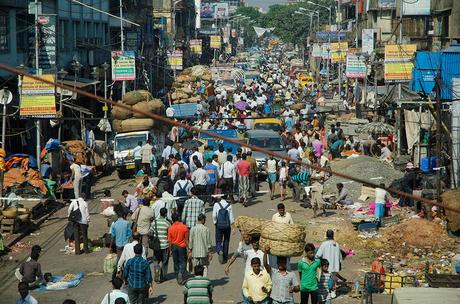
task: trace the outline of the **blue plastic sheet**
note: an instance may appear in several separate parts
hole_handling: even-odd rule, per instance
[[[63,290],[74,287],[78,286],[81,282],[84,276],[84,272],[81,272],[76,274],[76,278],[72,280],[68,281],[63,281],[63,276],[53,275],[52,278],[52,283],[48,283],[47,285],[42,285],[37,289],[35,290],[44,292],[45,291],[50,291]],[[57,283],[57,282],[61,282],[62,283],[58,285],[54,284],[53,283]]]

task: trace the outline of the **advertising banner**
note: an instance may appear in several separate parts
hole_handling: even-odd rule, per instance
[[[55,87],[44,82],[38,81],[26,76],[22,78],[20,101],[20,116],[30,118],[52,118],[56,117]],[[54,81],[54,75],[49,74],[45,75],[41,75],[41,77],[49,81]]]
[[[330,42],[335,42],[339,41],[339,34],[340,36],[340,40],[345,40],[346,38],[346,33],[344,32],[340,32],[340,35],[338,31],[322,31],[320,32],[316,32],[316,40],[320,42],[327,42],[332,41]]]
[[[317,58],[321,57],[321,47],[318,43],[314,43],[312,49],[312,56]]]
[[[200,15],[201,19],[225,19],[229,17],[229,7],[228,3],[201,3]]]
[[[202,40],[200,39],[192,39],[191,38],[190,43],[191,52],[197,54],[202,54]]]
[[[362,51],[363,53],[367,53],[369,56],[374,50],[374,29],[363,29],[362,32]]]
[[[418,1],[410,0],[405,0],[407,1],[403,1],[403,15],[422,15],[429,16],[430,14],[430,0],[416,0]]]
[[[221,36],[219,35],[214,35],[210,36],[210,47],[214,49],[220,49],[221,47]]]
[[[321,45],[321,58],[324,59],[329,59],[331,58],[330,45],[327,43]]]
[[[183,54],[182,50],[176,50],[176,51],[168,53],[168,64],[172,70],[182,70],[183,68]]]
[[[385,60],[384,75],[385,81],[390,82],[406,82],[412,80],[412,70],[414,65],[412,60],[416,51],[416,45],[385,45]]]
[[[411,44],[409,45],[385,45],[385,62],[392,61],[408,61],[412,60],[415,54],[417,48],[415,44]]]
[[[200,15],[201,19],[213,19],[214,17],[214,3],[201,3]]]
[[[346,60],[346,77],[349,78],[362,78],[366,77],[366,67],[363,56],[359,57],[356,55],[348,53]]]
[[[229,17],[229,8],[228,3],[214,3],[214,18],[219,19],[224,19]]]
[[[135,80],[136,78],[135,55],[135,51],[112,51],[111,54],[112,76],[112,80],[116,81],[131,80]]]
[[[42,71],[42,73],[46,73],[55,72],[56,68],[56,15],[38,15],[39,33],[39,52],[38,57],[39,67]],[[29,48],[31,54],[35,54],[35,27],[33,27],[29,33]],[[31,66],[35,69],[35,56],[31,56],[32,61]]]
[[[341,62],[345,62],[346,60],[348,49],[348,42],[341,42],[339,43],[331,43],[331,61],[332,63]]]
[[[396,8],[396,0],[378,0],[378,7],[381,8]]]

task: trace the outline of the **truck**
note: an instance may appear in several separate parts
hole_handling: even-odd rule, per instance
[[[165,134],[162,132],[154,129],[152,130],[145,130],[117,133],[114,138],[114,148],[113,150],[116,169],[119,177],[120,178],[130,177],[135,174],[136,167],[135,164],[133,150],[141,141],[143,145],[147,140],[151,140],[151,145],[155,147],[157,153],[156,155],[158,160],[160,157],[165,145]]]

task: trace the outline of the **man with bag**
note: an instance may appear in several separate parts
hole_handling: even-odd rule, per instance
[[[81,198],[73,199],[68,209],[68,217],[69,221],[73,223],[73,228],[75,244],[75,254],[80,256],[81,252],[80,246],[81,238],[83,241],[83,248],[85,253],[88,254],[90,253],[88,246],[88,226],[90,218],[87,202]]]
[[[183,212],[185,202],[190,195],[191,191],[191,189],[193,186],[192,182],[187,179],[186,176],[186,172],[182,171],[179,176],[181,178],[175,183],[173,191],[173,196],[176,198],[177,210],[180,217],[182,216],[182,210]]]
[[[223,198],[217,203],[213,207],[213,221],[216,227],[216,250],[219,256],[219,262],[222,264],[226,263],[228,259],[228,255],[231,231],[235,232],[234,221],[234,217],[232,207],[226,200],[228,194],[225,194]]]
[[[150,234],[149,247],[153,250],[154,262],[154,282],[160,282],[164,281],[167,273],[168,268],[168,264],[170,252],[170,245],[168,239],[168,230],[171,225],[170,221],[167,218],[167,214],[168,210],[165,208],[160,208],[160,217],[155,219],[152,223],[150,227],[149,234]]]
[[[152,221],[154,217],[154,211],[150,207],[150,199],[145,198],[143,201],[143,205],[139,208],[132,214],[131,219],[133,223],[133,233],[137,232],[140,236],[141,243],[145,249],[146,258],[149,258],[148,251],[149,231]]]
[[[189,250],[189,257],[192,261],[193,265],[197,266],[199,265],[204,267],[204,276],[207,277],[209,264],[212,258],[212,249],[210,237],[210,233],[209,228],[204,225],[206,220],[206,216],[202,213],[197,216],[198,221],[196,225],[190,229]]]

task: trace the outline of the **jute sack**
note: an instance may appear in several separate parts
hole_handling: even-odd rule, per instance
[[[112,121],[112,127],[114,131],[120,132],[122,128],[122,120],[121,120],[116,119]]]
[[[123,108],[118,106],[114,106],[112,109],[112,114],[115,119],[122,120],[128,119],[132,117],[133,113],[128,109]]]
[[[460,189],[455,189],[457,190],[450,190],[445,192],[441,195],[443,204],[447,206],[452,208],[459,209],[460,207]],[[456,212],[446,209],[445,211],[446,215],[447,223],[449,230],[454,232],[460,230],[460,213]]]
[[[270,247],[270,254],[277,256],[284,256],[288,257],[295,256],[301,256],[303,253],[305,244],[302,242],[296,242],[296,243],[280,241],[270,240],[264,239],[266,238],[261,237],[259,243],[260,248],[263,250],[268,246]]]
[[[149,118],[133,118],[122,121],[121,126],[121,132],[141,131],[146,130],[153,128],[154,124],[154,120]]]
[[[153,97],[149,91],[145,90],[134,90],[136,91],[132,91],[125,94],[122,100],[122,103],[128,105],[134,105],[142,101],[149,101],[153,99]]]
[[[305,227],[300,225],[292,224],[277,223],[277,222],[270,221],[264,224],[261,230],[261,236],[266,239],[271,240],[287,242],[293,242],[295,243],[300,242],[304,242],[306,235],[305,231]]]
[[[271,221],[264,219],[257,218],[245,216],[238,216],[235,221],[235,225],[238,227],[242,234],[243,233],[244,233],[252,235],[260,235],[261,233],[262,228],[266,223],[271,222]]]

